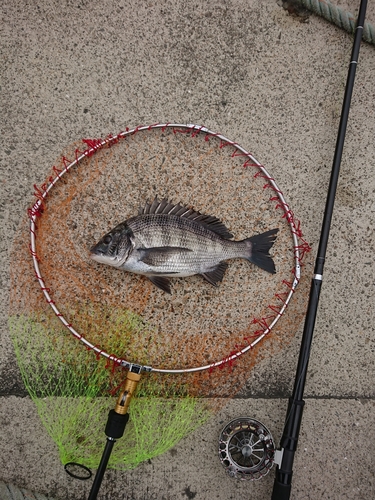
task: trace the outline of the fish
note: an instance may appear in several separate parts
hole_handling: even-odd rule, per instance
[[[235,241],[232,234],[221,220],[216,217],[203,214],[192,207],[179,203],[175,204],[166,198],[160,199],[156,196],[152,202],[146,202],[145,206],[140,208],[137,215],[129,218],[115,227],[101,238],[99,242],[90,248],[90,256],[94,261],[112,266],[133,273],[144,275],[156,286],[167,293],[171,293],[170,278],[177,277],[185,277],[199,274],[213,286],[217,286],[223,279],[229,260],[238,258],[246,260],[272,274],[276,273],[275,264],[269,252],[275,241],[279,229],[275,228],[239,241]]]

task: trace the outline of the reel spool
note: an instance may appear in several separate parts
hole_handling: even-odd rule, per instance
[[[219,438],[219,457],[222,464],[229,476],[236,479],[245,480],[258,480],[267,474],[273,465],[275,457],[275,447],[272,435],[268,429],[260,422],[254,419],[247,417],[240,417],[233,420],[226,425],[222,431]]]

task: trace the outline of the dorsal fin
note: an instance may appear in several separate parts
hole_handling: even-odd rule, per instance
[[[216,217],[203,214],[195,210],[191,207],[185,206],[180,203],[175,204],[168,201],[165,197],[161,200],[156,196],[152,203],[146,202],[145,206],[139,208],[138,215],[149,214],[160,214],[173,215],[193,220],[203,225],[223,238],[228,239],[232,238],[233,236],[222,222]]]

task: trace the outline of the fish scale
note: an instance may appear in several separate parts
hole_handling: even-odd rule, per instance
[[[129,218],[108,233],[90,250],[92,259],[130,272],[145,275],[158,287],[170,293],[169,277],[182,277],[200,274],[213,285],[217,285],[223,278],[227,265],[227,259],[243,258],[271,273],[275,273],[275,266],[269,252],[275,240],[278,229],[273,229],[265,233],[238,241],[231,240],[232,235],[218,218],[206,215],[184,205],[171,203],[166,199],[160,200],[156,197],[152,203],[147,203],[137,216]]]
[[[239,257],[244,255],[245,245],[237,245],[241,242],[233,242],[229,240],[225,240],[203,225],[199,223],[171,215],[150,215],[148,216],[139,216],[129,219],[126,224],[138,238],[145,247],[163,247],[170,246],[191,249],[195,255],[200,255],[209,262],[213,259],[212,253],[225,253],[227,259]],[[189,260],[194,260],[192,255]]]

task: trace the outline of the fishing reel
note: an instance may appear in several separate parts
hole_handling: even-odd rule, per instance
[[[240,417],[233,420],[226,425],[222,431],[219,438],[219,457],[223,466],[230,477],[242,480],[258,480],[267,474],[272,467],[277,453],[271,433],[263,424],[256,420],[248,417]]]

